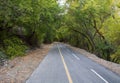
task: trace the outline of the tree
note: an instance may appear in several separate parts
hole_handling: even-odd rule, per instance
[[[48,43],[53,41],[55,37],[54,35],[57,33],[53,33],[58,26],[55,24],[59,21],[56,21],[60,18],[59,15],[60,9],[56,0],[46,0],[48,1],[42,0],[22,0],[12,0],[10,1],[6,0],[2,0],[0,4],[0,40],[0,47],[1,51],[3,51],[7,54],[11,56],[15,56],[19,55],[15,49],[20,48],[26,46],[24,47],[38,47],[44,42],[48,42]],[[19,50],[21,54],[27,49],[23,49],[25,50]],[[22,42],[20,43],[14,42],[14,38],[17,41]],[[14,52],[16,53],[12,54]],[[6,42],[7,40],[7,44]],[[23,44],[24,46],[22,46]],[[15,46],[17,47],[14,47]],[[20,46],[22,47],[19,47]]]
[[[110,60],[110,53],[112,49],[103,33],[102,34],[101,30],[103,27],[104,23],[108,18],[112,16],[114,12],[112,8],[113,8],[113,1],[111,0],[106,0],[102,1],[98,0],[76,0],[72,0],[68,2],[70,6],[66,15],[66,24],[70,30],[72,34],[71,37],[72,37],[71,40],[75,40],[71,42],[76,44],[73,45],[79,46],[83,48],[87,49],[92,52],[96,53],[99,57],[106,58],[104,59]]]

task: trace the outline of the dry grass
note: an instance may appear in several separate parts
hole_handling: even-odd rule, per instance
[[[100,58],[93,54],[91,54],[91,53],[86,51],[86,50],[78,48],[68,45],[66,46],[68,46],[72,49],[80,53],[81,54],[86,56],[96,62],[104,66],[114,72],[120,75],[120,64],[118,64],[111,62],[105,60]]]
[[[36,68],[47,54],[52,45],[48,44],[50,45],[43,45],[42,48],[36,49],[37,50],[33,50],[26,54],[26,56],[20,57],[18,57],[10,61],[9,60],[9,64],[8,65],[1,68],[0,71],[0,83],[25,83],[26,79],[28,79],[31,74]]]
[[[49,50],[52,46],[52,43],[50,46],[50,44],[48,45],[43,45],[43,47],[42,48],[31,51],[27,54],[25,55],[27,56],[19,57],[18,57],[13,60],[9,61],[9,64],[8,65],[1,68],[0,71],[0,83],[25,83],[25,82],[36,68],[47,54]],[[118,73],[119,75],[120,73],[120,65],[118,64],[113,63],[99,58],[95,56],[96,55],[90,53],[85,50],[79,48],[73,47],[69,45],[66,46],[68,46],[72,49],[86,56],[94,61],[95,61],[100,64],[108,68],[114,72]]]

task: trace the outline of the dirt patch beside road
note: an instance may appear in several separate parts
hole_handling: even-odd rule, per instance
[[[86,51],[86,50],[75,47],[71,46],[67,44],[67,46],[74,50],[75,51],[79,52],[81,54],[86,56],[96,62],[104,66],[114,72],[120,75],[120,64],[118,64],[111,62],[105,60],[100,58],[95,55],[91,53]]]
[[[33,50],[26,54],[26,56],[20,57],[18,57],[8,62],[10,63],[6,66],[2,66],[4,67],[0,68],[0,83],[25,83],[26,79],[28,79],[28,78],[40,63],[47,54],[49,50],[52,46],[52,44],[48,44],[50,45],[43,45],[42,48],[41,48],[34,50]]]

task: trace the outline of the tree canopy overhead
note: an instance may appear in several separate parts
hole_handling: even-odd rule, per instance
[[[62,39],[60,35],[60,40],[63,40],[69,42],[69,43],[78,47],[83,48],[90,51],[91,52],[95,53],[98,56],[107,60],[117,62],[119,63],[120,59],[120,55],[117,50],[119,49],[119,35],[120,37],[119,32],[120,34],[119,25],[120,24],[119,21],[120,16],[119,7],[119,0],[115,1],[116,0],[103,0],[105,1],[97,0],[68,0],[67,2],[69,5],[69,7],[67,7],[67,14],[64,15],[64,19],[62,27],[60,29],[64,27],[65,28],[67,28],[66,32],[62,33],[61,31],[62,37]],[[68,33],[67,36],[63,33]],[[117,55],[116,53],[117,51]]]
[[[103,58],[107,60],[115,62],[120,63],[120,22],[119,24],[120,16],[120,0],[69,0],[61,2],[60,2],[56,0],[1,0],[0,7],[0,51],[1,51],[10,57],[13,57],[23,55],[26,50],[30,48],[37,47],[41,47],[39,46],[43,43],[51,43],[55,41],[59,41],[69,43],[75,46],[86,49],[87,50],[94,53],[99,57]],[[20,49],[21,50],[16,50],[16,49]]]

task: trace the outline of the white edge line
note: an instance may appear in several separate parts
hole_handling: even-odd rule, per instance
[[[74,54],[72,52],[72,54],[76,59],[80,60],[80,58]]]
[[[98,74],[95,70],[91,69],[91,71],[97,75],[99,77],[106,83],[110,83],[109,82],[105,80],[102,76]]]

